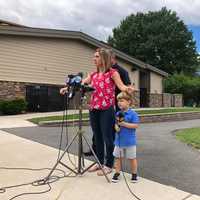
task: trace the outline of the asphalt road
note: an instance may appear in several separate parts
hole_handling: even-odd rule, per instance
[[[138,141],[137,155],[139,166],[139,176],[167,185],[170,185],[179,189],[195,194],[200,195],[200,151],[193,148],[176,140],[174,133],[175,130],[180,129],[194,127],[200,127],[200,119],[196,120],[184,121],[171,122],[157,123],[141,124],[137,131]],[[6,131],[15,135],[35,141],[53,147],[58,148],[61,134],[61,127],[31,127],[25,128],[3,129]],[[68,135],[64,129],[62,136],[63,146],[67,139],[69,141],[77,132],[77,127],[72,127],[68,129]],[[89,141],[91,141],[91,131],[89,127],[83,127],[84,134]],[[77,154],[78,147],[77,149],[78,142],[76,141],[71,145],[70,152]],[[124,170],[130,172],[130,168],[126,165],[129,163],[125,160],[124,165]],[[85,143],[83,149],[87,150]]]

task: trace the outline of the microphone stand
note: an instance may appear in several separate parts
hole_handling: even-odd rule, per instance
[[[102,171],[107,181],[110,182],[110,181],[105,172],[93,149],[90,144],[87,140],[85,136],[83,135],[82,124],[82,116],[83,104],[83,100],[85,95],[86,89],[85,91],[84,87],[80,87],[79,90],[79,113],[78,130],[76,134],[72,139],[70,143],[68,144],[64,150],[64,151],[53,167],[49,174],[42,180],[39,181],[43,184],[46,184],[49,180],[52,174],[55,170],[58,165],[59,164],[60,164],[68,169],[77,175],[81,175],[85,173],[87,171],[94,165],[97,163]],[[78,165],[77,170],[75,169],[73,169],[66,164],[62,162],[62,159],[70,147],[77,137],[78,137]],[[84,170],[84,164],[82,165],[84,162],[83,145],[83,140],[84,140],[91,151],[94,157],[96,162],[93,163],[86,168]]]

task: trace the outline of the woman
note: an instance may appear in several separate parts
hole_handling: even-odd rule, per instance
[[[115,90],[116,86],[122,91],[133,91],[133,87],[124,85],[121,79],[119,74],[116,70],[112,68],[111,59],[111,54],[109,49],[99,48],[94,54],[94,58],[93,58],[95,66],[96,66],[96,70],[90,74],[84,79],[83,79],[82,83],[90,84],[96,90],[91,93],[91,96],[89,110],[90,120],[91,126],[94,136],[96,147],[96,154],[101,164],[103,165],[104,171],[107,174],[112,172],[112,170],[114,159],[113,155],[114,143],[113,138],[113,130],[115,122],[115,113],[114,109],[115,103]],[[97,163],[88,170],[90,172],[98,171],[97,174],[98,176],[104,175],[100,168],[100,167]],[[106,158],[104,164],[104,143],[106,148]],[[67,90],[63,88],[60,91],[61,95]]]

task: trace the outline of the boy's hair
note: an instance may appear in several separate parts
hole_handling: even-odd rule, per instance
[[[120,92],[117,96],[117,100],[124,99],[128,101],[130,101],[130,106],[133,105],[133,94],[131,94],[127,92]]]

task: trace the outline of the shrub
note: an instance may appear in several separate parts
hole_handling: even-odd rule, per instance
[[[0,116],[2,112],[1,110],[3,109],[1,109],[3,101],[0,101]]]
[[[27,104],[27,102],[23,99],[17,99],[13,100],[3,101],[0,103],[0,109],[3,114],[14,115],[12,114],[17,114],[21,113],[21,112],[26,110]]]
[[[183,94],[184,104],[184,105],[188,106],[192,106],[194,104],[198,106],[200,106],[200,77],[190,77],[183,74],[176,74],[169,76],[164,82],[164,84],[165,92],[172,93],[179,93]]]

